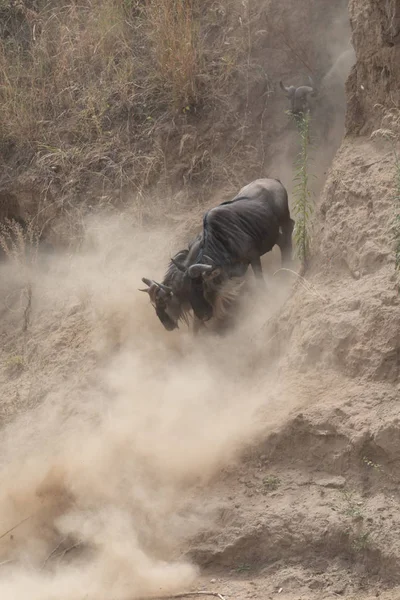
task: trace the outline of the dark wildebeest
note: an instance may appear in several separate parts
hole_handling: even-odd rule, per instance
[[[290,261],[292,250],[292,234],[294,223],[290,217],[287,192],[281,182],[275,179],[259,179],[242,188],[232,200],[224,202],[206,213],[203,220],[203,232],[193,242],[188,249],[180,252],[172,259],[166,275],[161,285],[149,279],[142,279],[148,286],[148,292],[157,314],[166,329],[171,330],[176,328],[179,320],[192,309],[198,322],[204,322],[217,314],[224,315],[227,306],[231,307],[242,284],[249,265],[251,265],[256,277],[263,280],[260,257],[271,250],[276,244],[280,247],[283,265]]]
[[[293,115],[298,116],[302,114],[306,114],[310,109],[310,97],[314,97],[317,95],[317,91],[313,83],[311,78],[309,78],[312,86],[305,86],[305,85],[298,87],[293,86],[285,87],[281,80],[279,83],[281,88],[284,92],[287,97],[290,101],[291,105],[291,111]]]
[[[281,251],[282,263],[286,264],[290,261],[292,252],[292,235],[294,223],[290,216],[287,191],[278,179],[258,179],[242,188],[234,198],[210,210],[205,214],[203,222],[203,233],[196,262],[187,269],[188,275],[193,279],[205,274],[214,278],[222,274],[225,278],[244,276],[250,264],[257,279],[263,279],[260,258],[277,244]]]
[[[161,283],[145,278],[141,279],[149,288],[140,291],[147,292],[161,322],[168,331],[176,329],[180,320],[187,322],[189,313],[192,309],[195,317],[195,327],[201,322],[210,319],[213,313],[211,305],[205,300],[201,282],[192,281],[190,277],[185,274],[186,270],[193,262],[198,253],[202,235],[198,234],[196,238],[189,244],[188,248],[178,252],[171,260],[166,273]]]

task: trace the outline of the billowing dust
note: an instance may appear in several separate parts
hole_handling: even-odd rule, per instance
[[[204,528],[212,526],[214,497],[207,495],[207,482],[241,457],[241,452],[305,401],[294,388],[282,390],[276,366],[271,365],[271,348],[275,340],[268,338],[268,323],[290,294],[296,274],[280,270],[279,250],[264,258],[267,290],[258,290],[249,274],[249,289],[237,328],[222,338],[209,332],[194,338],[183,324],[178,332],[165,332],[145,294],[138,291],[143,276],[162,280],[170,255],[186,246],[187,238],[178,240],[174,232],[136,227],[132,216],[128,214],[93,218],[85,224],[85,235],[79,248],[71,253],[40,255],[28,266],[23,258],[0,267],[0,308],[4,327],[3,362],[7,367],[23,359],[23,370],[7,389],[14,399],[9,424],[2,430],[0,440],[0,597],[5,600],[76,600],[119,600],[167,594],[188,588],[197,577],[197,570],[187,557],[192,539]],[[269,174],[281,178],[290,189],[292,162],[285,159],[296,140],[291,134],[277,149],[277,165],[270,165]],[[344,109],[334,130],[335,140],[327,149],[318,148],[318,154],[334,153],[343,131]],[[27,313],[25,305],[31,288],[33,304]],[[326,169],[326,161],[316,169]]]
[[[266,334],[267,321],[283,303],[293,284],[294,274],[276,271],[280,264],[280,254],[274,251],[266,261],[267,290],[256,294],[249,274],[250,293],[240,325],[225,338],[208,332],[194,339],[185,326],[173,333],[165,332],[146,296],[138,290],[143,275],[161,280],[171,253],[181,248],[171,232],[135,229],[127,215],[93,219],[86,226],[86,237],[77,253],[40,256],[26,270],[13,264],[3,265],[2,302],[9,309],[2,313],[21,339],[22,305],[9,306],[13,297],[25,298],[23,291],[30,282],[32,290],[32,311],[21,351],[27,359],[21,381],[47,381],[46,397],[28,410],[15,409],[20,413],[1,433],[0,518],[0,596],[6,600],[61,598],[117,599],[164,594],[188,587],[196,576],[196,568],[185,559],[192,537],[211,524],[213,499],[206,496],[204,484],[239,457],[242,450],[286,414],[299,399],[276,394],[277,384],[264,353],[269,344]]]

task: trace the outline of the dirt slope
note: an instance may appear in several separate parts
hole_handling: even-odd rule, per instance
[[[397,3],[356,0],[349,3],[357,61],[348,83],[347,135],[333,162],[321,199],[318,203],[312,264],[307,275],[308,286],[298,285],[271,330],[276,345],[271,355],[291,393],[308,399],[308,404],[272,433],[258,451],[239,470],[225,476],[224,483],[219,482],[217,496],[225,496],[219,525],[199,547],[199,557],[228,593],[241,597],[276,596],[294,598],[370,597],[399,584],[399,505],[398,484],[400,473],[398,442],[400,435],[400,334],[399,277],[395,274],[392,229],[394,210],[394,161],[390,146],[369,135],[384,124],[395,129],[399,55],[396,19]]]
[[[17,255],[15,264],[2,265],[1,414],[5,427],[1,433],[0,508],[0,596],[6,600],[65,600],[128,599],[193,589],[213,588],[230,599],[277,597],[287,600],[347,597],[366,600],[379,595],[388,600],[398,596],[400,450],[399,376],[400,310],[391,236],[394,168],[389,146],[370,133],[382,126],[394,125],[398,59],[396,2],[351,1],[350,11],[357,62],[348,84],[347,134],[333,162],[316,211],[312,261],[304,283],[289,272],[270,279],[267,295],[252,299],[242,324],[227,339],[193,339],[185,332],[165,333],[137,289],[141,276],[161,272],[161,263],[175,247],[177,236],[187,234],[203,207],[177,223],[177,229],[136,228],[136,210],[83,219],[80,251],[39,255],[28,265]],[[282,116],[268,127],[275,140],[267,162],[274,171],[274,149],[289,179],[285,154],[287,139],[278,136],[287,125]],[[306,39],[314,2],[307,2],[300,25]],[[391,65],[386,74],[377,78],[378,65]],[[278,22],[286,9],[280,1],[275,14]],[[261,107],[254,101],[256,131]],[[322,72],[332,64],[324,54]],[[319,34],[316,50],[323,44],[324,33]],[[327,12],[333,2],[325,2],[320,9]],[[257,49],[267,55],[265,44]]]

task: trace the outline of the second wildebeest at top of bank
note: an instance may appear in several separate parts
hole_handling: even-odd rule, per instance
[[[310,109],[310,98],[314,98],[318,94],[314,84],[311,78],[309,78],[312,86],[303,85],[298,87],[292,86],[287,87],[280,81],[279,83],[281,88],[287,97],[290,101],[291,109],[292,114],[296,116],[307,113]]]
[[[292,235],[294,223],[290,216],[287,191],[278,179],[258,179],[243,187],[233,199],[222,203],[206,212],[203,221],[203,231],[192,243],[187,250],[181,251],[172,259],[167,272],[161,284],[149,279],[142,279],[148,286],[147,290],[158,315],[165,328],[171,330],[177,327],[180,319],[191,309],[198,321],[203,322],[214,316],[216,307],[221,305],[221,298],[228,280],[243,279],[250,264],[258,280],[263,278],[260,257],[271,250],[276,245],[280,247],[283,265],[290,261],[292,250]]]

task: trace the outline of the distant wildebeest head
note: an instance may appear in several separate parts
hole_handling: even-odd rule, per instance
[[[285,87],[281,80],[279,83],[281,88],[284,92],[287,97],[290,101],[291,105],[291,112],[297,116],[309,112],[310,108],[310,98],[317,96],[317,91],[316,87],[313,82],[310,76],[309,79],[312,86],[307,86],[305,85],[297,87],[293,86]]]

